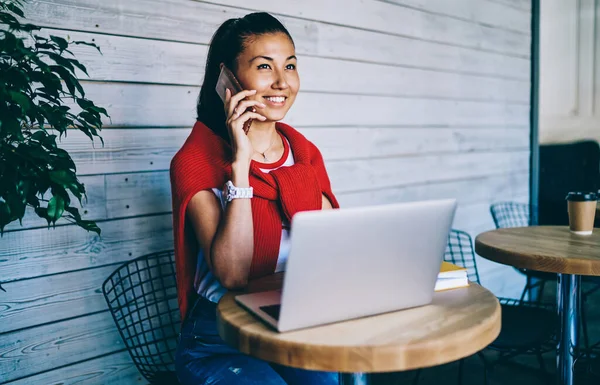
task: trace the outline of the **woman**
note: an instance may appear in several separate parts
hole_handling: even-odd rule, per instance
[[[243,354],[227,346],[218,335],[215,322],[216,304],[227,290],[244,288],[248,280],[284,270],[289,246],[289,220],[298,211],[338,208],[320,153],[314,145],[291,127],[280,123],[294,102],[300,85],[293,40],[283,25],[268,13],[252,13],[240,19],[230,19],[218,28],[210,44],[204,79],[197,108],[197,121],[187,141],[173,159],[171,166],[176,264],[179,304],[183,321],[181,337],[176,354],[176,371],[181,384],[337,384],[337,374],[296,369],[268,363]],[[215,90],[222,65],[231,70],[244,90],[234,94],[227,89],[224,103]],[[250,121],[251,125],[247,134],[243,126]]]

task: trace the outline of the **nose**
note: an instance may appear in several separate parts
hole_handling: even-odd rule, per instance
[[[276,89],[285,89],[289,88],[289,84],[288,83],[285,75],[286,74],[279,70],[275,72],[275,76],[274,81],[272,87]]]

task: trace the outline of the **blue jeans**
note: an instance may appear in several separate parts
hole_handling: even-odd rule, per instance
[[[338,373],[303,370],[266,362],[244,354],[226,345],[218,334],[216,326],[216,304],[203,298],[199,298],[183,325],[180,338],[175,357],[175,364],[177,377],[182,385],[252,385],[256,384],[271,385],[331,385],[338,384]]]

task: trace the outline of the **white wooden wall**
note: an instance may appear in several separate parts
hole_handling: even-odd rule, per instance
[[[350,206],[456,196],[461,203],[454,226],[476,233],[493,227],[488,205],[495,200],[527,200],[529,171],[529,96],[530,8],[527,0],[305,0],[301,1],[229,0],[223,5],[206,1],[178,0],[31,0],[26,12],[30,20],[45,27],[44,33],[91,41],[102,47],[103,57],[88,47],[75,48],[76,56],[87,65],[92,78],[83,81],[89,97],[107,108],[112,117],[102,134],[107,145],[93,148],[87,139],[73,131],[62,145],[73,154],[89,195],[84,216],[98,220],[103,231],[101,238],[64,223],[52,231],[31,216],[0,239],[0,278],[8,292],[0,294],[0,383],[23,384],[126,384],[143,381],[130,362],[101,295],[100,284],[120,263],[143,254],[172,247],[170,192],[168,178],[169,161],[188,134],[195,118],[195,103],[203,73],[209,39],[222,21],[256,10],[271,11],[287,25],[296,41],[303,89],[286,121],[302,131],[322,149],[334,188],[343,206]],[[498,294],[517,295],[523,284],[513,269],[480,261],[483,283]]]
[[[594,139],[600,141],[600,2],[596,0],[541,0],[540,71],[540,142],[545,143],[558,143],[575,141],[585,139]]]

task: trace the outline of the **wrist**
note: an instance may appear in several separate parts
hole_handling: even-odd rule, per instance
[[[250,167],[249,162],[234,162],[232,165],[232,179],[233,184],[237,187],[246,188],[250,186],[249,181],[249,175]]]

